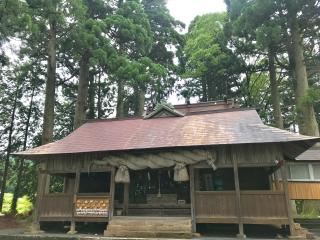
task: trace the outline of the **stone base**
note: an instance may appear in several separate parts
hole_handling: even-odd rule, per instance
[[[38,223],[33,223],[30,228],[30,233],[35,234],[41,234],[45,232],[40,229],[40,224]]]
[[[119,237],[142,238],[192,238],[193,235],[192,230],[191,222],[191,218],[187,217],[124,217],[113,217],[108,224],[107,229],[104,233],[105,236],[112,237]]]
[[[246,239],[246,235],[244,234],[238,234],[235,236],[239,239]]]

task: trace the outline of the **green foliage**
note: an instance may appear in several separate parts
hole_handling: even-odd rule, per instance
[[[63,192],[64,182],[64,177],[57,175],[51,175],[50,179],[49,192],[52,193],[61,193]]]
[[[5,213],[5,214],[10,212],[11,202],[12,202],[13,194],[11,193],[5,193],[4,198],[3,209],[3,213]]]
[[[223,27],[225,16],[225,14],[209,14],[211,15],[206,15],[196,18],[190,25],[186,43],[184,50],[187,58],[188,59],[187,66],[188,71],[185,73],[186,77],[198,78],[204,76],[208,72],[210,68],[214,68],[216,66],[228,56],[223,52],[219,40],[219,34],[222,34]],[[220,71],[225,71],[221,67]]]
[[[17,213],[20,215],[27,215],[32,211],[33,207],[33,205],[30,199],[29,199],[26,195],[18,199],[17,206]]]
[[[26,216],[29,215],[33,208],[33,205],[29,198],[26,196],[22,196],[24,197],[19,198],[17,204],[17,213],[22,216]],[[3,213],[5,214],[9,214],[12,201],[13,195],[12,193],[5,193],[4,198]]]
[[[301,102],[302,106],[300,107],[303,107],[303,105],[308,104],[314,104],[319,102],[320,100],[320,88],[318,87],[314,87],[309,89],[308,90],[308,91],[306,95],[304,96],[303,97]]]
[[[182,75],[186,82],[182,88],[182,95],[188,98],[198,95],[202,101],[222,99],[226,97],[231,97],[230,91],[235,75],[239,73],[238,70],[240,63],[237,58],[227,46],[227,40],[224,34],[224,28],[226,21],[226,13],[215,13],[196,17],[190,25],[189,30],[186,36],[186,42],[183,50],[183,54],[182,58],[185,63],[183,67]]]
[[[0,4],[0,23],[1,21],[0,28],[0,46],[3,41],[7,40],[8,37],[13,36],[18,33],[29,25],[31,20],[28,14],[26,14],[26,5],[24,1],[16,0],[7,0],[5,1],[1,1]]]
[[[115,12],[115,14],[105,19],[106,27],[108,30],[108,35],[115,41],[115,45],[119,50],[121,54],[127,53],[128,56],[136,58],[146,55],[150,50],[152,42],[152,35],[148,18],[144,11],[143,6],[137,1],[130,0],[123,3]]]

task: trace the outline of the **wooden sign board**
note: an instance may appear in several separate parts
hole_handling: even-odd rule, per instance
[[[78,217],[108,217],[109,209],[109,198],[107,197],[79,197],[79,195],[76,199],[75,216]]]

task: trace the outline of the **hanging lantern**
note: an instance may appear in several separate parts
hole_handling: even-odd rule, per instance
[[[189,175],[186,167],[185,164],[179,163],[174,167],[174,181],[179,182],[189,181]]]
[[[118,169],[115,176],[115,182],[118,183],[130,183],[130,178],[129,171],[127,166],[121,165]]]

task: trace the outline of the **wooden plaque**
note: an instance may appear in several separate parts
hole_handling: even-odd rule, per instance
[[[79,195],[76,199],[75,214],[76,217],[108,217],[109,209],[109,198],[107,197],[79,197]]]

